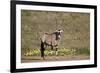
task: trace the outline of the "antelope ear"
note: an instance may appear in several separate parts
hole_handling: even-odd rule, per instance
[[[61,30],[57,30],[54,32],[58,32],[62,33],[63,32],[62,28]]]
[[[59,32],[59,30],[54,31],[57,32]]]
[[[63,32],[62,28],[61,30],[58,30],[58,32],[62,33]]]

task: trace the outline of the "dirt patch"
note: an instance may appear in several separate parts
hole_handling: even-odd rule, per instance
[[[90,57],[85,55],[79,55],[77,56],[46,56],[45,59],[43,59],[39,56],[23,56],[21,60],[22,63],[35,62],[41,62],[54,61],[66,61],[79,60],[86,60],[90,59]]]

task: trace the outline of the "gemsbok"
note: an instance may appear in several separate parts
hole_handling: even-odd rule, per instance
[[[41,37],[41,49],[40,47],[41,54],[41,58],[42,56],[43,60],[45,55],[44,52],[47,46],[51,46],[51,50],[53,51],[54,49],[57,56],[57,53],[58,47],[60,43],[61,35],[63,31],[64,30],[60,29],[58,30],[57,30],[54,32],[50,34],[51,33],[43,33]]]

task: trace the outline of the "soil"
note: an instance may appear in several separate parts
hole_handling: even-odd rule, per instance
[[[86,60],[90,59],[90,57],[85,55],[71,56],[72,55],[68,56],[45,56],[45,59],[44,59],[39,56],[22,56],[21,62],[23,63],[34,62],[41,62],[54,61],[65,61],[78,60]]]

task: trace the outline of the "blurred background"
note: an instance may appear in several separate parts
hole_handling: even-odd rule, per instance
[[[88,13],[83,13],[67,12],[56,12],[46,11],[42,11],[26,10],[21,10],[21,44],[22,50],[26,48],[34,49],[39,48],[40,48],[40,38],[43,32],[46,32],[51,33],[57,30],[58,29],[63,29],[64,31],[62,35],[61,42],[62,43],[58,46],[61,48],[81,48],[79,49],[85,48],[89,49],[90,47],[90,14]]]

